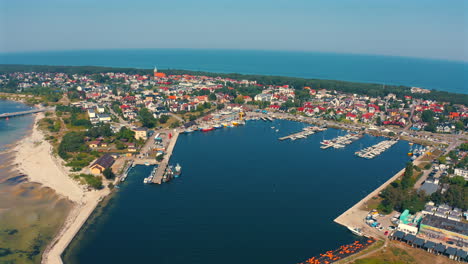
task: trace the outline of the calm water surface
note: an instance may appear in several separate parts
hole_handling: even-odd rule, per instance
[[[347,229],[334,223],[333,219],[400,170],[408,160],[407,155],[408,143],[401,141],[383,154],[371,161],[355,157],[353,152],[385,139],[367,136],[340,150],[321,150],[318,143],[324,138],[332,138],[344,132],[332,129],[311,136],[307,139],[292,141],[279,141],[278,137],[301,130],[305,125],[297,122],[276,120],[272,123],[252,120],[242,127],[228,128],[207,133],[197,132],[179,137],[171,162],[182,164],[183,175],[166,185],[144,185],[143,180],[153,168],[149,166],[137,166],[131,172],[127,180],[102,214],[81,233],[81,238],[74,241],[65,256],[66,263],[165,263],[169,264],[188,263],[214,264],[219,263],[262,263],[281,264],[298,262],[356,239]],[[280,128],[278,133],[270,126]]]

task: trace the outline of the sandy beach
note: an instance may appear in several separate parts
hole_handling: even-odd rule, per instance
[[[17,145],[14,149],[15,153],[14,163],[18,165],[18,170],[26,175],[31,182],[36,182],[53,189],[56,193],[69,199],[74,205],[64,224],[56,236],[47,247],[43,254],[42,263],[47,264],[62,264],[61,255],[101,200],[111,192],[106,188],[96,191],[89,191],[69,176],[69,170],[62,165],[62,160],[54,156],[52,149],[52,145],[44,139],[44,135],[38,128],[38,121],[45,116],[42,112],[36,115],[31,133],[23,139],[19,141]]]

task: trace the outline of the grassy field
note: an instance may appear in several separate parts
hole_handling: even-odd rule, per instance
[[[429,263],[434,264],[443,264],[458,263],[451,260],[444,256],[437,256],[431,253],[429,253],[421,249],[413,248],[403,243],[394,241],[389,241],[388,245],[369,255],[362,258],[355,258],[342,263],[359,264],[425,264]]]

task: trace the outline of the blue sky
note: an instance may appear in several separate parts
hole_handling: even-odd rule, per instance
[[[290,50],[392,55],[468,61],[468,0],[241,0],[129,0],[0,0],[0,52],[55,50],[109,49],[130,48],[196,48]]]

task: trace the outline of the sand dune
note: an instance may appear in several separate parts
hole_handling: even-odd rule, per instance
[[[98,204],[110,192],[107,188],[97,191],[89,191],[69,176],[69,170],[62,165],[63,160],[53,155],[51,144],[45,140],[43,133],[39,130],[37,124],[40,119],[44,117],[44,113],[40,113],[36,116],[31,134],[22,139],[15,148],[15,157],[14,162],[18,164],[18,170],[27,175],[30,182],[36,182],[53,189],[60,195],[66,197],[74,203],[74,205],[63,226],[57,235],[48,246],[43,254],[42,263],[47,264],[62,264],[61,255]]]

